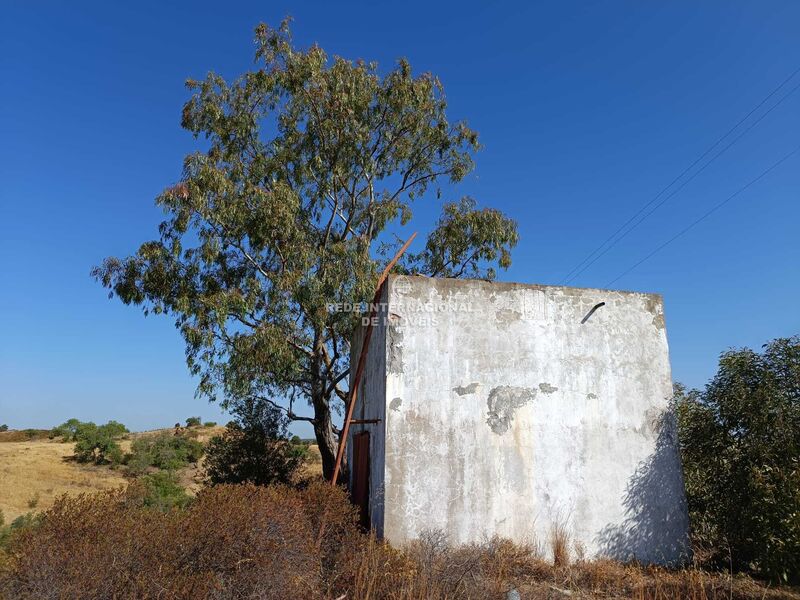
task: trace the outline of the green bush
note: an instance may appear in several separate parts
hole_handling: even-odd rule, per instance
[[[165,511],[174,508],[184,508],[190,503],[191,498],[179,483],[174,471],[160,471],[155,473],[142,476],[139,481],[145,486],[146,494],[143,500],[145,506]]]
[[[788,339],[777,339],[766,345],[762,354],[746,349],[729,351],[722,354],[717,373],[703,391],[678,389],[676,394],[680,442],[692,531],[695,541],[719,566],[754,571],[773,578],[796,581],[800,576],[800,412],[800,336]]]
[[[200,426],[202,422],[200,417],[190,417],[186,419],[186,427],[198,427]]]
[[[207,481],[211,484],[234,483],[253,483],[257,485],[267,485],[275,483],[290,483],[299,467],[303,464],[307,449],[305,445],[293,445],[287,438],[287,420],[280,412],[269,404],[253,401],[236,410],[237,421],[229,423],[223,435],[212,438],[207,446],[205,464]]]
[[[75,442],[78,428],[82,422],[75,418],[71,418],[71,419],[52,429],[50,435],[51,438],[61,437],[62,442]]]
[[[115,439],[123,437],[130,432],[124,425],[116,421],[112,420],[102,426],[102,427],[106,433]]]
[[[78,462],[93,462],[97,464],[109,463],[116,465],[122,463],[124,457],[121,449],[115,440],[126,433],[128,429],[114,421],[110,421],[107,425],[98,426],[91,422],[77,424],[74,436],[76,442],[75,449],[75,457]]]
[[[0,432],[3,432],[8,431],[9,427],[7,424],[3,424],[1,425],[0,426]]]
[[[204,427],[214,427],[218,424],[214,421],[208,421],[203,424]]]
[[[133,441],[131,449],[131,454],[126,463],[133,473],[143,473],[150,467],[166,470],[173,470],[181,468],[191,463],[196,463],[204,453],[203,443],[182,435],[176,435],[165,432],[138,438]]]

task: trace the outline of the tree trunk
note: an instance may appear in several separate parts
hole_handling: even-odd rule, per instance
[[[323,398],[316,398],[312,400],[315,415],[314,430],[315,436],[322,459],[323,476],[326,480],[330,480],[333,475],[338,447],[338,439],[333,429],[332,422],[332,418],[329,399]]]
[[[314,353],[311,364],[311,373],[313,380],[311,388],[311,399],[314,410],[314,427],[315,435],[322,460],[323,475],[326,480],[331,480],[333,477],[339,441],[332,424],[331,403],[332,392],[326,393],[328,384],[327,378],[323,376],[322,359],[324,352],[324,339],[322,329],[316,329],[314,337]],[[344,460],[341,468],[344,469]],[[340,481],[346,478],[340,477]]]

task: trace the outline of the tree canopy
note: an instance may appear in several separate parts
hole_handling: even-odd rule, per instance
[[[230,83],[217,74],[186,82],[192,95],[182,112],[182,127],[205,140],[205,148],[186,156],[181,179],[155,199],[166,213],[156,240],[143,243],[135,254],[126,258],[107,258],[92,274],[124,303],[140,305],[146,312],[171,314],[185,340],[189,369],[200,378],[198,393],[229,406],[255,399],[282,407],[289,418],[312,422],[327,476],[332,472],[338,433],[331,413],[346,397],[350,338],[356,321],[352,314],[328,312],[329,303],[369,301],[381,267],[401,243],[396,233],[413,218],[413,203],[441,198],[443,184],[458,183],[473,167],[473,155],[479,149],[478,135],[463,122],[449,122],[442,83],[430,73],[415,75],[405,59],[383,75],[375,63],[330,57],[319,47],[295,48],[287,20],[276,30],[262,24],[256,28],[256,68]],[[493,278],[496,266],[509,267],[511,250],[517,241],[516,223],[495,209],[479,208],[475,199],[465,198],[445,204],[421,251],[406,255],[397,270],[435,276]],[[297,400],[310,402],[314,415],[300,418],[293,408]]]

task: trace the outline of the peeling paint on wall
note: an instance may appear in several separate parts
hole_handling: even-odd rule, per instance
[[[539,390],[546,394],[551,394],[557,391],[558,387],[553,386],[546,382],[544,382],[539,384]]]
[[[403,330],[395,323],[391,323],[387,329],[388,334],[387,345],[388,354],[387,363],[387,373],[398,374],[403,374]]]
[[[460,396],[468,395],[470,394],[474,394],[480,386],[480,382],[473,382],[466,386],[460,386],[453,388],[453,391]]]
[[[657,329],[662,330],[665,328],[665,324],[663,312],[655,315],[652,320],[652,323]]]
[[[656,296],[648,296],[646,299],[646,310],[652,314],[653,314],[652,323],[657,329],[661,330],[665,329],[665,323],[662,303],[657,301],[661,299]]]
[[[522,316],[520,312],[508,309],[501,309],[496,312],[496,317],[498,322],[501,326],[506,327],[511,324],[520,320],[521,320]]]
[[[389,404],[389,408],[394,411],[398,411],[400,407],[402,404],[402,398],[398,397],[394,397],[390,402]]]
[[[487,401],[488,410],[487,423],[494,433],[501,435],[507,432],[513,419],[517,408],[523,406],[534,398],[537,390],[530,388],[507,386],[497,386],[490,391]]]

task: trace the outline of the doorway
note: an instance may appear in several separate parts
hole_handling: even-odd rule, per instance
[[[367,530],[370,528],[369,499],[369,484],[370,462],[369,452],[370,444],[370,439],[369,432],[364,431],[353,436],[353,468],[351,495],[351,500],[359,509],[359,520],[361,527]]]

